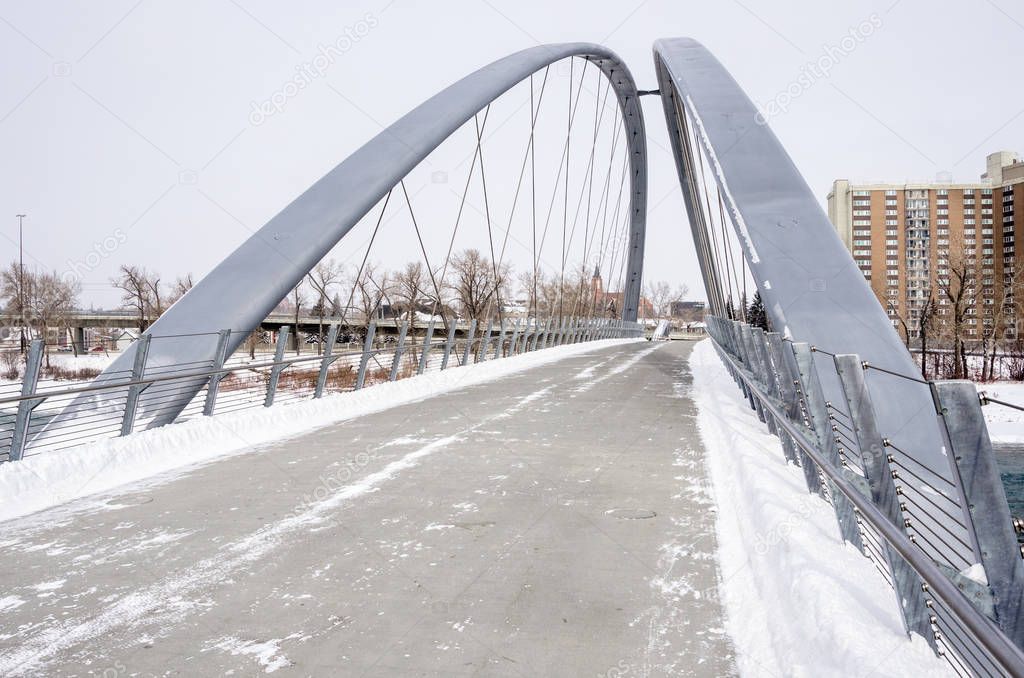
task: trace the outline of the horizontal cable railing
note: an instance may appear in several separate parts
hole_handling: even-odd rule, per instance
[[[760,419],[779,437],[787,460],[802,468],[809,490],[827,499],[834,509],[841,535],[868,558],[894,592],[907,633],[919,633],[957,674],[967,676],[1024,675],[1024,655],[1020,646],[1024,623],[1024,562],[1014,534],[1024,527],[1011,519],[980,409],[983,402],[970,382],[932,382],[877,367],[855,355],[836,354],[734,321],[711,317],[708,324],[717,351]],[[915,381],[930,394],[944,447],[930,460],[900,444],[911,431],[879,431],[871,399],[871,389],[887,387],[881,378],[865,379],[870,372],[885,378]],[[826,401],[822,382],[838,382],[842,398]]]
[[[553,320],[531,318],[492,326],[478,333],[476,321],[471,321],[459,337],[455,320],[410,329],[407,323],[395,324],[396,336],[383,334],[374,322],[364,329],[357,348],[339,347],[340,324],[330,325],[319,355],[289,355],[290,328],[282,328],[272,356],[241,352],[227,358],[161,365],[149,359],[153,348],[168,337],[144,335],[136,342],[134,369],[105,372],[99,380],[70,382],[43,379],[45,345],[38,339],[30,344],[21,381],[0,384],[0,462],[15,461],[40,452],[60,450],[103,438],[117,437],[169,423],[253,408],[304,401],[424,374],[566,344],[610,338],[634,338],[643,335],[639,324],[611,319],[578,318]],[[229,336],[230,329],[206,337]]]

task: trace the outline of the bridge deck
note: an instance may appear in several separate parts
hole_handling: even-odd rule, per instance
[[[53,510],[0,533],[5,555],[0,580],[0,674],[150,675],[263,675],[463,676],[722,675],[736,671],[717,596],[714,526],[685,358],[690,346],[677,342],[604,348],[510,377],[316,431],[204,466],[168,482],[119,494],[102,510]]]

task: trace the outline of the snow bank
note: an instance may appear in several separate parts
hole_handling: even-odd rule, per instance
[[[0,520],[5,520],[157,475],[228,455],[252,450],[256,446],[344,420],[377,412],[461,388],[485,382],[572,356],[642,339],[614,339],[556,347],[513,357],[466,366],[374,386],[358,391],[326,396],[322,399],[201,418],[124,437],[93,442],[71,449],[41,453],[18,462],[0,464]]]
[[[742,675],[830,676],[853,675],[951,675],[947,665],[935,656],[923,638],[915,636],[909,642],[903,631],[894,594],[870,561],[840,539],[833,508],[807,491],[800,468],[786,464],[779,440],[770,435],[747,404],[717,356],[709,339],[697,343],[690,358],[700,433],[706,448],[713,495],[718,509],[716,523],[722,577],[721,593],[726,615],[726,625],[736,647],[738,665]]]

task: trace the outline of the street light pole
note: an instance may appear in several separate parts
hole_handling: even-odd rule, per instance
[[[23,219],[27,216],[24,214],[19,214],[15,216],[19,219],[19,271],[18,278],[20,317],[21,315],[20,342],[20,347],[21,353],[25,353],[27,343],[25,329],[25,311],[24,306],[25,302],[24,291],[24,272],[23,249]]]

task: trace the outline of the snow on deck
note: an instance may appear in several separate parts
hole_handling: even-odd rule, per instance
[[[758,419],[717,356],[709,339],[697,344],[690,358],[701,435],[706,449],[717,513],[717,529],[727,627],[736,647],[741,675],[834,676],[870,675],[874,676],[951,675],[948,666],[936,657],[923,638],[916,635],[909,641],[903,630],[894,593],[866,557],[841,540],[833,508],[817,496],[808,493],[802,471],[784,460],[781,444]]]

